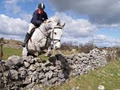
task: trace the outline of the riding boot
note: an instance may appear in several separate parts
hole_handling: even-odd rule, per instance
[[[28,41],[31,37],[31,34],[27,33],[25,37],[24,43],[22,45],[24,48],[25,46],[28,42]]]

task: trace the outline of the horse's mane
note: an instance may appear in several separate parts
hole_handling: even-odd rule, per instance
[[[52,16],[54,17],[50,17],[47,21],[48,22],[53,22],[59,25],[60,27],[64,27],[65,25],[65,23],[59,19],[61,18],[57,16]]]
[[[58,23],[56,22],[60,22],[60,18],[56,16],[52,16],[54,17],[51,17],[46,21],[50,22],[50,21],[54,22]]]

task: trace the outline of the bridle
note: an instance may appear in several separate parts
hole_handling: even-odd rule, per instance
[[[54,27],[51,32],[50,34],[52,34],[52,37],[50,37],[50,35],[46,35],[39,27],[39,29],[44,35],[52,41],[55,42],[53,41],[57,41],[56,44],[57,42],[61,42],[61,40],[59,39],[54,39],[53,36],[55,32],[54,33],[54,29],[58,28],[61,29],[62,29],[59,25],[58,27]],[[47,31],[46,27],[45,26],[44,24],[44,26],[46,30]],[[48,34],[48,32],[46,33]],[[54,44],[55,44],[55,43],[54,43]]]
[[[54,29],[58,28],[61,29],[63,28],[60,27],[54,27],[51,33],[52,34],[52,38],[49,38],[53,41],[61,42],[60,41],[62,40],[58,39],[54,39],[53,36],[55,32],[54,33]]]

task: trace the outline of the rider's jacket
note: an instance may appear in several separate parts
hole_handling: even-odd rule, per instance
[[[44,20],[48,19],[48,17],[45,11],[41,14],[38,13],[38,10],[36,10],[35,12],[34,10],[33,16],[31,20],[31,23],[35,25],[37,27],[39,27],[41,24],[42,22],[43,24]]]

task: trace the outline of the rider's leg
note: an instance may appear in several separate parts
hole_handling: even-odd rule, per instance
[[[25,47],[25,46],[30,38],[31,34],[27,33],[25,37],[25,38],[24,42],[22,46]]]
[[[31,24],[29,25],[29,29],[25,37],[25,38],[24,42],[22,46],[25,47],[25,46],[30,38],[31,38],[31,31],[34,27],[35,29],[35,25]]]

